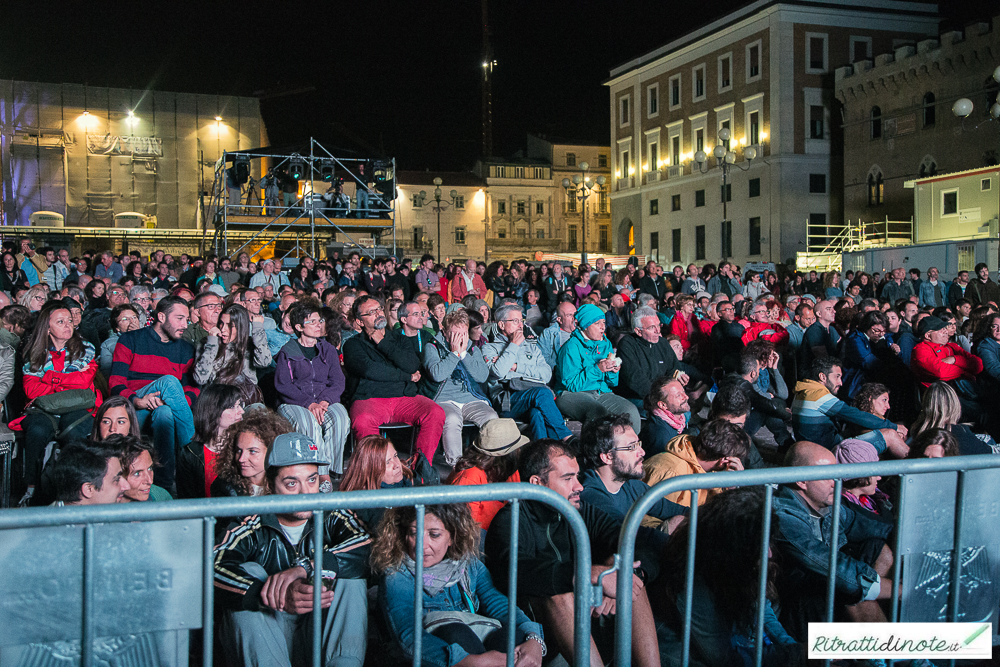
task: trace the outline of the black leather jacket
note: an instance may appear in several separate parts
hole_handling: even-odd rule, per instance
[[[232,523],[224,537],[214,550],[216,596],[219,602],[227,609],[261,611],[260,593],[264,582],[247,575],[241,565],[252,562],[261,565],[269,576],[299,565],[312,573],[312,520],[308,523],[297,545],[292,545],[281,528],[275,514],[250,516]],[[339,578],[358,579],[367,578],[371,537],[352,510],[336,510],[325,513],[324,553],[322,560],[322,571],[333,573]]]

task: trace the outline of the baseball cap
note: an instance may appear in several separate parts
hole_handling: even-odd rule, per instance
[[[712,295],[706,291],[700,291],[695,294],[695,300],[699,300],[703,298],[708,298],[710,299]]]
[[[948,326],[948,323],[938,317],[932,315],[922,319],[918,326],[918,335],[921,336],[930,331],[936,331],[944,329]]]
[[[329,465],[329,462],[322,459],[318,447],[310,437],[296,432],[280,434],[273,442],[268,458],[268,467],[281,467],[305,464],[313,464],[321,466]]]
[[[209,287],[207,291],[212,293],[223,298],[229,295],[228,294],[223,286],[218,284],[214,284]]]
[[[480,439],[477,449],[490,456],[497,457],[505,455],[516,450],[529,442],[529,438],[520,433],[514,420],[509,418],[499,418],[488,421],[480,429]]]

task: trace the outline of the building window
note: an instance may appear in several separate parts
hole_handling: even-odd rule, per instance
[[[608,225],[601,225],[598,230],[599,238],[599,252],[610,252],[610,237]]]
[[[732,201],[732,183],[727,183],[723,186],[720,186],[720,202],[727,202],[727,203]]]
[[[566,153],[566,166],[576,166],[576,155],[573,153]]]
[[[809,193],[824,194],[826,193],[826,174],[817,174],[811,173],[809,176]]]
[[[658,215],[658,199],[651,199],[649,202],[649,211],[650,215]]]
[[[704,151],[704,128],[698,128],[695,132],[695,151]]]
[[[923,98],[923,127],[934,126],[936,119],[935,94],[931,92],[927,92]]]
[[[732,88],[732,54],[728,53],[718,58],[718,86],[719,92],[724,92]]]
[[[825,139],[824,114],[825,111],[823,106],[815,105],[810,105],[810,139]]]
[[[609,200],[607,191],[601,190],[598,197],[599,205],[599,212],[603,214],[607,214],[609,210],[609,205],[608,207]]]
[[[867,184],[868,184],[868,206],[877,206],[882,204],[884,200],[884,183],[882,174],[880,170],[874,170],[869,173]]]
[[[705,99],[705,90],[706,66],[703,64],[692,68],[693,90],[693,101],[695,102],[700,101]]]
[[[816,240],[811,246],[807,247],[807,251],[821,251],[830,239],[830,230],[826,227],[827,223],[827,217],[825,213],[809,213],[809,229],[816,230],[813,234]]]
[[[423,227],[413,227],[413,245],[414,249],[423,249],[424,245],[424,231]]]
[[[536,168],[532,168],[529,178],[542,179],[546,178],[546,172],[545,168],[534,167]]]
[[[527,237],[527,232],[526,228],[518,228],[516,231],[517,237],[520,239],[526,239]]]
[[[748,83],[759,79],[761,75],[761,41],[759,40],[746,46],[746,77]]]
[[[578,240],[578,231],[576,226],[570,226],[568,229],[568,250],[577,250]]]
[[[537,229],[536,232],[536,238],[539,239],[545,239],[545,233],[544,229]]]
[[[658,116],[659,109],[658,88],[658,84],[653,84],[647,87],[647,117],[651,118]]]
[[[455,231],[455,244],[460,245],[464,245],[466,242],[466,227],[456,227],[454,231]]]
[[[981,191],[985,192],[991,190],[991,179],[986,178],[981,180]]]
[[[648,145],[648,156],[649,160],[648,167],[649,172],[657,171],[659,169],[659,165],[658,144],[654,142]]]
[[[418,208],[422,207],[423,201],[419,193],[415,193],[412,197],[412,208]]]
[[[958,256],[957,271],[967,271],[972,272],[975,262],[975,245],[963,245],[957,247]]]
[[[918,169],[918,176],[922,178],[936,175],[937,171],[936,161],[929,155],[924,157]]]
[[[681,211],[681,194],[675,194],[671,196],[671,211]]]
[[[525,167],[513,167],[513,178],[523,179],[525,176]]]
[[[577,210],[577,196],[573,190],[567,192],[567,205],[566,210],[570,213],[575,213]]]
[[[499,178],[506,178],[506,166],[493,166],[491,168],[494,177]]]
[[[732,222],[728,220],[724,220],[721,224],[721,254],[723,258],[726,258],[732,256]]]
[[[605,154],[598,154],[598,168],[608,168],[608,156]]]
[[[872,37],[858,37],[852,36],[850,39],[850,55],[852,64],[858,62],[871,58],[872,41]]]
[[[622,166],[622,177],[626,177],[630,176],[632,172],[630,162],[630,153],[627,149],[621,152],[622,160],[621,159]]]
[[[701,207],[705,206],[705,189],[700,189],[695,192],[695,207]]]
[[[619,99],[619,115],[620,127],[625,127],[630,125],[630,95],[625,95]]]
[[[720,132],[724,128],[728,130],[732,130],[731,118],[727,118],[725,119],[720,119],[718,123],[718,129]],[[721,142],[725,147],[727,151],[730,150],[732,139],[728,139]],[[717,117],[726,114],[730,114],[732,110],[727,110],[723,112],[717,112]]]
[[[749,118],[748,127],[749,131],[748,144],[752,145],[756,145],[760,143],[760,121],[759,123],[760,116],[759,112],[754,111],[749,114]]]
[[[671,166],[679,166],[681,156],[680,135],[671,137]]]
[[[806,33],[806,60],[807,64],[806,73],[825,73],[827,70],[827,35],[818,33]]]
[[[880,106],[873,106],[870,111],[870,138],[873,140],[881,138],[882,134],[882,116]]]
[[[536,216],[537,215],[543,215],[544,213],[544,203],[542,202],[536,202],[535,209]]]
[[[516,202],[516,211],[518,215],[524,215],[526,211],[526,204],[524,200]]]
[[[760,197],[760,178],[753,178],[749,180],[749,197]]]
[[[681,229],[672,229],[672,247],[671,252],[672,262],[681,262]]]
[[[497,238],[501,239],[505,239],[507,235],[506,234],[506,229],[502,228],[498,228],[497,231]]]
[[[650,250],[651,260],[657,263],[661,262],[660,261],[659,254],[659,243],[658,232],[654,232],[650,234]]]
[[[669,90],[670,100],[669,102],[671,111],[681,106],[681,83],[682,79],[681,75],[675,75],[669,79]]]
[[[497,201],[497,214],[502,216],[506,214],[506,201]]]
[[[460,195],[455,198],[454,202],[454,206],[456,210],[464,210],[465,206],[465,199],[464,195]]]
[[[749,219],[749,255],[761,255],[761,217],[753,217]]]
[[[706,258],[705,237],[705,225],[699,225],[695,227],[696,245],[696,260],[703,260]]]
[[[958,201],[958,192],[957,188],[952,190],[944,191],[941,194],[941,217],[957,215],[959,210]]]

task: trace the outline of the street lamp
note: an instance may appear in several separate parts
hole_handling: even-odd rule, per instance
[[[453,189],[449,192],[450,201],[443,201],[442,196],[443,192],[440,186],[444,183],[440,177],[435,177],[432,182],[436,186],[433,192],[434,203],[434,209],[437,214],[437,246],[438,262],[444,261],[441,256],[442,248],[441,225],[441,211],[446,207],[455,205],[456,200],[459,196],[457,190]],[[418,195],[421,207],[427,199],[427,191],[421,190]]]
[[[593,190],[602,191],[607,181],[605,176],[601,175],[596,178],[596,185],[592,183],[587,173],[590,165],[586,162],[581,162],[578,166],[581,173],[562,180],[562,185],[566,191],[568,196],[573,197],[582,202],[583,206],[582,213],[582,225],[583,231],[582,236],[581,265],[588,263],[586,242],[587,236],[587,201]]]
[[[964,119],[971,115],[974,109],[974,105],[971,99],[965,98],[961,98],[956,100],[952,107],[952,111],[955,116],[963,119],[963,129],[964,127]],[[989,111],[990,116],[987,120],[995,120],[1000,119],[1000,101],[996,101],[991,107]],[[993,72],[992,78],[995,82],[1000,83],[1000,65]],[[974,129],[976,129],[983,123],[979,123]]]
[[[731,130],[724,126],[718,133],[719,142],[714,148],[712,153],[722,171],[722,199],[724,210],[724,222],[728,221],[728,179],[730,171],[734,166],[743,171],[748,171],[751,163],[757,156],[757,150],[751,145],[743,149],[743,154],[746,159],[745,166],[736,163],[737,156],[735,152],[728,149],[725,144],[731,139]],[[707,173],[709,169],[707,163],[708,157],[705,151],[700,150],[695,153],[694,158],[700,173]]]

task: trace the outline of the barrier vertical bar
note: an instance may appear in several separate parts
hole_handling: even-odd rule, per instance
[[[518,533],[519,527],[519,520],[520,500],[515,498],[511,500],[510,556],[509,561],[508,584],[508,599],[509,607],[508,611],[506,653],[506,667],[514,667],[515,635],[517,612],[517,583],[519,537]]]
[[[421,667],[422,643],[423,626],[422,622],[423,610],[423,557],[425,510],[424,505],[416,505],[416,541],[414,549],[415,575],[414,626],[414,638],[413,667]]]
[[[322,631],[323,625],[321,601],[322,585],[324,523],[324,510],[315,510],[312,515],[313,525],[313,615],[312,621],[313,627],[312,648],[313,652],[312,661],[313,667],[321,667],[322,661]]]
[[[694,488],[691,492],[691,498],[685,579],[684,613],[682,643],[682,654],[681,667],[688,667],[690,658],[690,638],[692,619],[694,572],[694,562],[696,550],[699,490]]]
[[[764,500],[762,536],[760,563],[759,589],[755,641],[755,667],[761,667],[763,654],[763,644],[767,581],[768,577],[769,550],[771,523],[771,513],[773,491],[774,485],[768,484],[764,486],[765,492]]]
[[[92,667],[93,661],[94,638],[93,615],[93,598],[95,557],[94,552],[94,524],[89,523],[84,527],[83,556],[83,578],[81,595],[82,603],[81,663],[81,667]]]
[[[203,665],[208,666],[213,664],[214,635],[214,530],[217,518],[210,516],[203,519],[203,607],[202,611],[203,619],[202,625],[203,629],[203,645],[202,649]]]
[[[829,563],[829,570],[827,586],[826,622],[832,623],[834,618],[836,579],[836,572],[839,549],[839,529],[841,510],[842,479],[836,478],[834,485],[834,496],[831,531],[831,545]],[[828,658],[824,663],[828,667],[832,662]]]
[[[949,621],[954,623],[959,621],[959,609],[962,562],[963,536],[963,528],[965,508],[963,504],[965,480],[965,471],[958,471],[956,493],[954,539],[951,566],[951,575],[949,585]]]
[[[898,520],[906,502],[908,475],[900,475],[899,480],[899,485],[897,521],[894,545],[893,577],[891,611],[890,622],[899,622],[900,610],[900,598],[903,536],[903,522]]]

